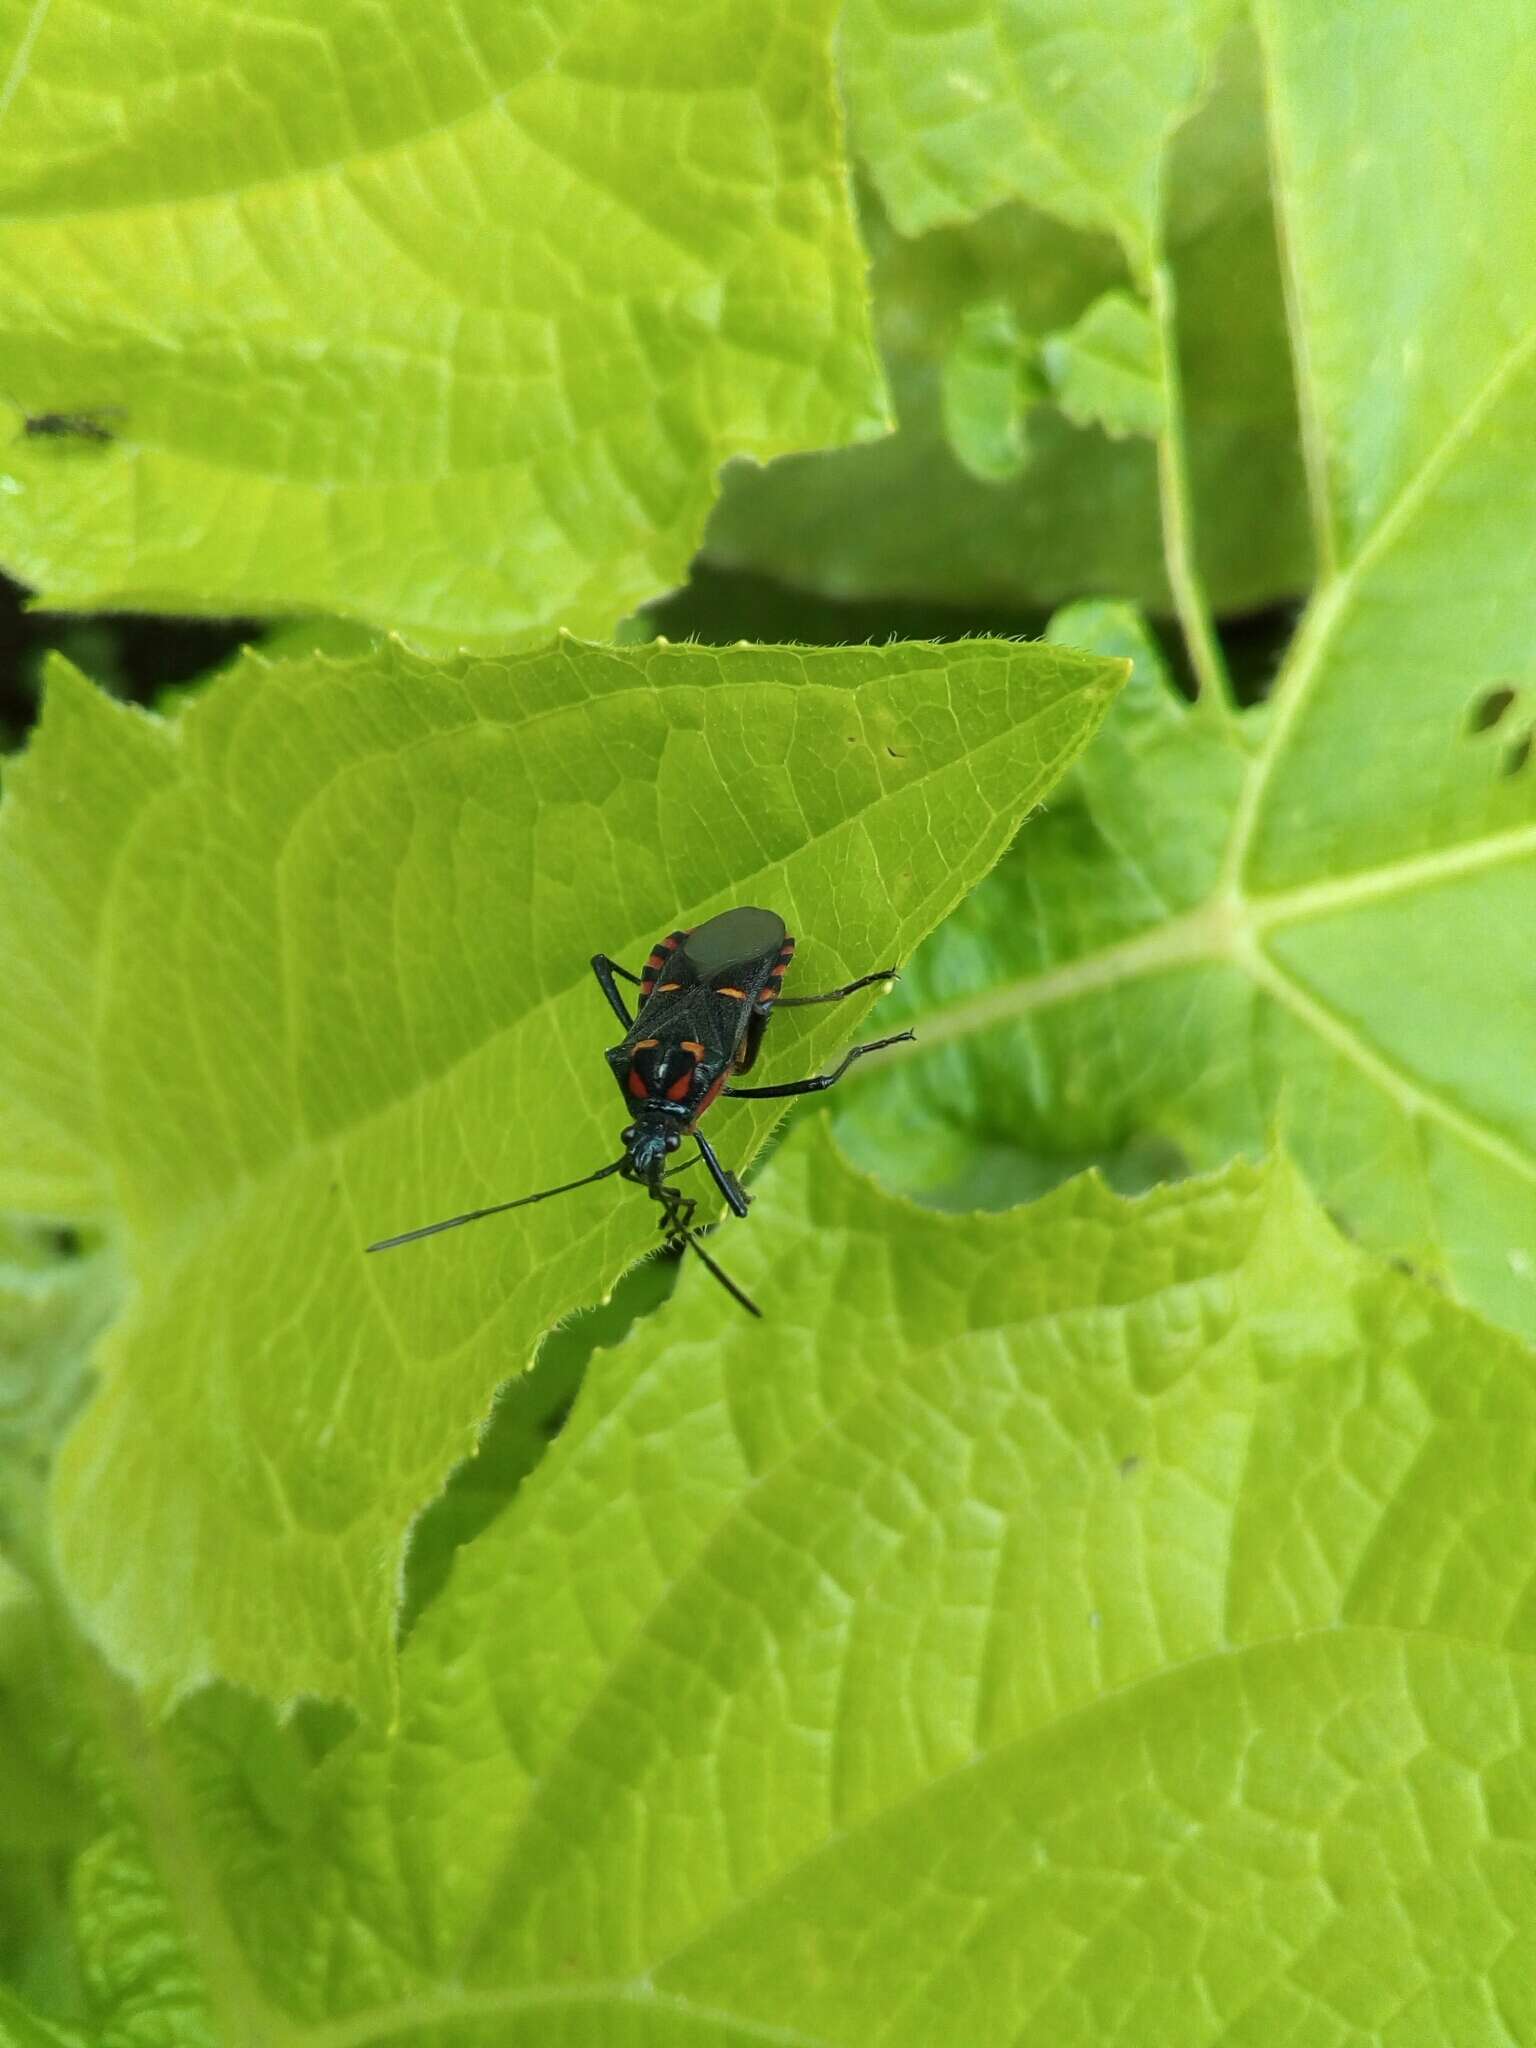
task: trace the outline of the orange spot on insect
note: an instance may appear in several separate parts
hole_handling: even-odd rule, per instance
[[[741,1000],[745,1000],[745,991],[739,988],[731,987],[723,987],[714,991],[719,995]]]
[[[678,1076],[669,1086],[666,1091],[667,1099],[676,1102],[680,1102],[686,1099],[692,1084],[692,1075],[691,1071]]]
[[[676,990],[682,985],[674,981],[662,985],[656,992],[664,993]]]
[[[631,1067],[628,1073],[626,1083],[629,1092],[638,1098],[646,1097],[648,1093],[647,1084],[636,1068]]]
[[[654,1048],[659,1042],[655,1037],[642,1040],[635,1041],[632,1050],[640,1050]]]
[[[705,1048],[701,1043],[694,1041],[681,1041],[681,1049],[691,1053],[697,1061],[704,1056]]]

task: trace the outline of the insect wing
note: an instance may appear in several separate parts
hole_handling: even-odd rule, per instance
[[[785,942],[785,927],[777,914],[752,907],[728,911],[687,933],[678,955],[695,988],[695,1014],[701,1019],[695,1036],[717,1048],[720,1056],[737,1063],[750,1030],[755,1006]]]
[[[694,979],[728,995],[734,989],[749,997],[761,985],[786,937],[783,921],[773,912],[744,906],[711,919],[685,934],[680,951]]]

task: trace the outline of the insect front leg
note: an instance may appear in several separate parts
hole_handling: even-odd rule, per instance
[[[742,1188],[734,1173],[723,1167],[707,1140],[696,1129],[693,1134],[701,1156],[721,1194],[735,1215],[742,1218],[747,1214],[751,1199]],[[729,1093],[738,1091],[725,1090]]]
[[[642,978],[600,952],[593,956],[590,964],[601,990],[626,1031],[632,1027],[634,1021],[613,977],[619,976],[638,987],[642,985]]]
[[[915,1041],[916,1033],[909,1030],[854,1047],[846,1055],[833,1073],[797,1081],[756,1088],[724,1088],[724,1095],[740,1099],[761,1099],[791,1097],[822,1091],[835,1085],[858,1058],[900,1043]]]

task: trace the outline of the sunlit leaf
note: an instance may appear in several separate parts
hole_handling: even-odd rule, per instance
[[[45,13],[8,9],[0,241],[0,386],[16,425],[0,455],[0,559],[55,606],[248,613],[339,612],[440,645],[505,645],[560,623],[597,633],[680,578],[701,531],[721,461],[878,434],[883,424],[831,70],[832,0],[700,0],[670,34],[635,0],[561,0],[540,9],[472,0],[445,18],[402,0],[346,0],[293,14],[213,4],[102,15],[84,0],[57,0]],[[21,432],[22,416],[89,423],[85,432]]]
[[[163,1822],[118,1842],[114,1888],[140,1902],[155,1871],[234,2038],[584,2048],[780,2040],[858,2048],[878,2021],[892,2048],[1095,2048],[1379,2040],[1403,2048],[1522,2037],[1536,2019],[1528,1960],[1535,1685],[1528,1590],[1536,1383],[1527,1347],[1339,1243],[1288,1170],[1239,1170],[1127,1204],[1087,1179],[1006,1218],[947,1219],[879,1194],[812,1128],[780,1150],[740,1254],[743,1276],[776,1305],[771,1347],[700,1274],[684,1274],[671,1335],[601,1353],[567,1432],[508,1514],[468,1548],[405,1651],[399,1730],[354,1736],[311,1771],[291,1738],[232,1695],[190,1703],[156,1754],[198,1852],[190,1864]]]
[[[638,964],[659,936],[736,902],[768,901],[802,938],[795,973],[809,990],[903,959],[990,866],[1102,716],[1124,664],[1011,643],[834,651],[597,648],[567,641],[541,655],[434,666],[388,647],[350,661],[246,662],[202,691],[175,727],[158,728],[62,672],[2,837],[15,874],[48,878],[65,916],[15,920],[5,964],[22,987],[48,989],[6,1055],[19,1152],[0,1162],[0,1194],[20,1202],[31,1187],[112,1191],[135,1290],[100,1354],[101,1389],[66,1444],[54,1492],[57,1550],[76,1600],[112,1659],[163,1697],[220,1674],[280,1699],[311,1693],[386,1703],[400,1560],[408,1524],[470,1450],[493,1393],[563,1315],[597,1298],[655,1241],[656,1213],[620,1183],[372,1260],[361,1247],[400,1230],[571,1179],[614,1157],[625,1113],[601,1053],[617,1034],[587,971],[595,950]],[[855,1038],[868,998],[780,1024],[772,1047],[779,1076],[807,1073]],[[748,1164],[778,1104],[719,1111],[729,1163]],[[56,776],[85,756],[114,779],[98,812]],[[66,1051],[96,1087],[78,1101],[59,1079]],[[91,991],[54,1040],[53,1003]]]

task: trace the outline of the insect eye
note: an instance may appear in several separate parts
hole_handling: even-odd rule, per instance
[[[670,1152],[674,1151],[679,1147],[680,1139],[678,1134],[669,1132],[666,1136],[666,1150]]]
[[[632,1144],[637,1134],[635,1125],[630,1125],[621,1134],[621,1143],[627,1146]]]

